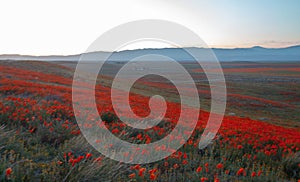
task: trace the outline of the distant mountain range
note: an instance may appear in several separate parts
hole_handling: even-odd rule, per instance
[[[300,45],[295,46],[284,48],[266,48],[257,46],[250,48],[236,48],[232,49],[214,48],[212,49],[219,61],[256,61],[254,62],[263,61],[300,61]],[[109,60],[118,61],[127,61],[140,56],[151,54],[157,54],[169,57],[175,60],[180,61],[191,61],[195,59],[184,50],[187,50],[196,53],[200,55],[203,53],[207,53],[209,49],[203,48],[197,48],[193,47],[191,48],[172,48],[150,49],[127,50],[123,51],[110,53],[111,52],[95,52],[85,53],[86,58],[89,60],[102,60],[108,56],[108,55],[112,54]],[[76,61],[80,59],[81,54],[76,55],[60,56],[55,55],[51,56],[39,56],[17,55],[0,55],[0,60],[29,60],[52,61]]]

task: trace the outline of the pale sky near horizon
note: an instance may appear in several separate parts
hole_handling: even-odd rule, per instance
[[[253,46],[276,47],[283,47],[300,44],[300,0],[294,0],[178,0],[112,0],[108,1],[90,0],[80,1],[72,0],[46,0],[42,1],[38,0],[9,0],[11,1],[0,0],[0,21],[1,25],[0,34],[0,54],[63,55],[83,53],[93,41],[103,33],[118,25],[135,20],[146,19],[161,19],[175,22],[183,25],[195,32],[211,47],[249,47]],[[153,47],[160,47],[169,46],[160,43],[146,42],[141,42],[126,48],[131,49]],[[187,46],[195,46],[192,41]]]

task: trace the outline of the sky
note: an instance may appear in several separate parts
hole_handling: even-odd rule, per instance
[[[107,1],[101,0],[42,0],[44,1],[36,0],[0,0],[0,54],[52,55],[67,55],[85,52],[89,45],[103,33],[121,24],[136,20],[149,19],[159,19],[171,21],[183,25],[196,33],[211,47],[219,47],[226,48],[259,46],[270,47],[283,47],[300,44],[300,1],[298,0],[125,0],[111,0]],[[158,48],[171,46],[159,42],[150,41],[146,42],[137,42],[122,49],[153,48]],[[193,42],[183,45],[188,47],[195,46]]]

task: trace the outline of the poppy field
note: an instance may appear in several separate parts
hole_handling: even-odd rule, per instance
[[[199,89],[200,99],[204,106],[200,113],[196,128],[189,139],[178,151],[174,150],[172,155],[160,161],[148,164],[128,164],[112,160],[104,156],[93,148],[83,136],[75,118],[72,103],[72,88],[74,67],[61,63],[30,61],[11,62],[3,60],[0,64],[0,181],[162,181],[199,181],[204,182],[215,181],[290,181],[295,182],[300,180],[300,132],[299,127],[300,117],[299,113],[300,103],[300,66],[295,63],[269,66],[265,65],[259,67],[251,63],[229,63],[223,65],[228,88],[228,96],[227,109],[221,127],[212,143],[202,150],[198,149],[199,139],[205,128],[209,115],[209,107],[210,95],[207,81],[199,83]],[[115,114],[111,102],[109,85],[111,78],[108,73],[97,84],[95,88],[98,111],[106,127],[116,136],[133,143],[146,144],[159,140],[168,134],[176,125],[180,110],[180,105],[176,91],[170,83],[160,78],[146,78],[138,82],[130,95],[131,108],[138,116],[146,116],[150,113],[148,104],[150,95],[159,94],[165,97],[167,101],[167,112],[164,119],[157,125],[146,131],[142,131],[127,133],[126,126]],[[205,79],[202,71],[190,64],[184,66],[193,72],[193,79],[198,80]],[[89,122],[82,126],[88,128],[99,127],[96,122]],[[173,136],[172,140],[182,142],[182,136]],[[166,147],[159,147],[154,150],[173,150]],[[85,87],[85,82],[78,86]]]

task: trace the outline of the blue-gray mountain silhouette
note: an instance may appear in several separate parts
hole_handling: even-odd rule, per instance
[[[232,49],[216,48],[211,49],[217,57],[219,61],[300,61],[300,45],[295,46],[284,48],[266,48],[257,46],[250,48],[236,48]],[[199,54],[209,51],[205,48],[199,48],[191,47],[189,48],[173,48],[151,49],[147,49],[127,50],[113,53],[100,51],[96,52],[85,53],[86,57],[91,60],[102,60],[111,54],[109,60],[118,61],[127,61],[137,57],[149,54],[157,54],[169,57],[175,60],[180,61],[191,61],[195,59],[184,50],[196,52]],[[80,59],[81,54],[76,55],[62,56],[53,55],[55,56],[38,56],[16,55],[0,55],[0,60],[30,60],[53,61],[76,61]]]

